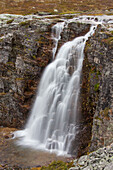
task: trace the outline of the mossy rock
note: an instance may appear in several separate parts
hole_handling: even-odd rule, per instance
[[[100,115],[103,115],[105,117],[109,115],[109,108],[107,107],[102,111],[101,110]]]
[[[9,20],[5,23],[9,24],[13,22],[15,20],[13,19]]]
[[[109,45],[113,46],[113,37],[109,37],[108,39],[104,39],[101,41]]]
[[[0,96],[3,96],[7,94],[3,92],[1,94],[0,92]]]
[[[42,170],[68,170],[68,166],[67,168],[66,162],[65,164],[63,161],[53,161],[50,165],[46,167],[47,166],[43,166],[41,169]]]
[[[19,25],[21,26],[25,26],[30,24],[30,21],[23,21],[25,22],[20,22]]]
[[[110,32],[113,36],[113,31],[111,31]]]
[[[98,83],[94,85],[94,88],[95,92],[99,91],[99,83]]]

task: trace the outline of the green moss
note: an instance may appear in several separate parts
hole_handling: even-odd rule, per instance
[[[98,83],[94,85],[94,90],[96,93],[99,89],[99,83]]]
[[[70,14],[75,14],[80,12],[70,11],[66,11],[64,12],[59,13],[59,15]]]
[[[38,41],[38,43],[40,43],[44,42],[45,39],[42,35]]]
[[[91,45],[90,42],[89,44],[87,40],[85,48],[85,52],[86,52],[90,49]]]
[[[109,121],[109,110],[111,110],[107,107],[99,113],[102,117],[104,119],[108,119]]]
[[[5,64],[14,64],[14,62],[8,62]]]
[[[110,38],[104,39],[101,41],[109,45],[113,45],[113,37],[108,37]]]
[[[110,32],[113,36],[113,31],[111,31]]]
[[[9,20],[5,23],[9,24],[13,22],[15,20],[13,19]]]
[[[21,77],[20,77],[15,79],[17,80],[15,81],[21,81],[25,79]]]
[[[109,112],[109,108],[107,106],[103,111],[104,116],[108,116]]]
[[[92,79],[97,79],[98,80],[99,79],[99,75],[101,75],[101,72],[99,70],[95,70],[97,69],[93,66],[90,66],[89,79],[94,78]],[[86,67],[88,67],[87,65]]]
[[[113,13],[108,13],[110,14],[106,14],[109,15],[113,15]]]
[[[100,54],[100,55],[104,55],[101,51]]]
[[[1,38],[0,41],[1,43],[3,40],[3,38]]]
[[[62,161],[53,161],[50,165],[46,167],[46,166],[41,167],[41,170],[68,170],[68,168],[66,164],[67,163],[65,163]]]
[[[109,110],[110,109],[106,107],[104,110],[104,113],[107,114],[108,114]]]
[[[97,120],[104,121],[102,119],[97,116],[94,118]]]
[[[19,25],[21,26],[25,26],[30,24],[30,21],[26,21],[24,22],[20,22]]]
[[[32,56],[35,61],[37,59],[35,55]]]
[[[98,69],[96,73],[98,76],[101,75],[101,73]]]

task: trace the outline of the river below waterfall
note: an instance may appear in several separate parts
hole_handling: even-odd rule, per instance
[[[67,161],[71,160],[71,157],[56,156],[57,155],[53,153],[51,154],[47,152],[35,150],[30,148],[20,147],[22,146],[17,146],[15,143],[16,140],[14,139],[9,139],[8,137],[10,136],[10,132],[11,132],[17,129],[7,128],[0,128],[0,169],[4,168],[3,169],[15,166],[23,168],[36,167],[38,167],[50,164],[53,161],[61,160],[65,162],[69,162]]]

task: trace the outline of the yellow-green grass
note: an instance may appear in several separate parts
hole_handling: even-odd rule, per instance
[[[51,12],[52,14],[56,13],[54,11],[54,9],[57,9],[58,11],[58,13],[74,13],[79,12],[94,13],[99,12],[102,14],[108,12],[112,9],[113,9],[113,4],[112,0],[102,0],[104,1],[98,0],[80,0],[82,1],[76,0],[1,0],[0,3],[0,13],[4,13],[19,14],[29,14],[34,13],[40,11]]]

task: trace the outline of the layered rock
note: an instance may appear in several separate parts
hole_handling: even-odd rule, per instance
[[[113,116],[112,112],[113,104],[113,100],[112,95],[113,97],[112,84],[113,80],[112,78],[113,64],[112,66],[113,46],[113,33],[109,31],[105,30],[100,27],[99,26],[93,37],[91,37],[87,43],[85,51],[86,57],[87,62],[88,60],[89,76],[89,89],[90,93],[89,98],[87,101],[91,98],[91,104],[87,107],[89,107],[89,112],[93,115],[93,121],[92,132],[91,143],[89,151],[92,151],[100,147],[110,145],[113,141]],[[90,110],[91,106],[93,110],[91,112]]]
[[[69,23],[67,24],[69,25],[65,25],[63,32],[61,34],[61,41],[60,39],[58,48],[60,48],[63,43],[70,41],[77,37],[82,36],[83,36],[88,32],[90,28],[90,24],[86,24],[78,22],[71,22]]]
[[[33,20],[25,20],[21,22],[17,23],[8,22],[0,28],[0,102],[0,125],[11,127],[21,127],[21,128],[25,125],[25,121],[28,116],[28,112],[30,111],[32,104],[41,75],[46,65],[50,62],[52,55],[52,45],[53,43],[51,38],[51,34],[50,27],[51,23],[38,20]]]

